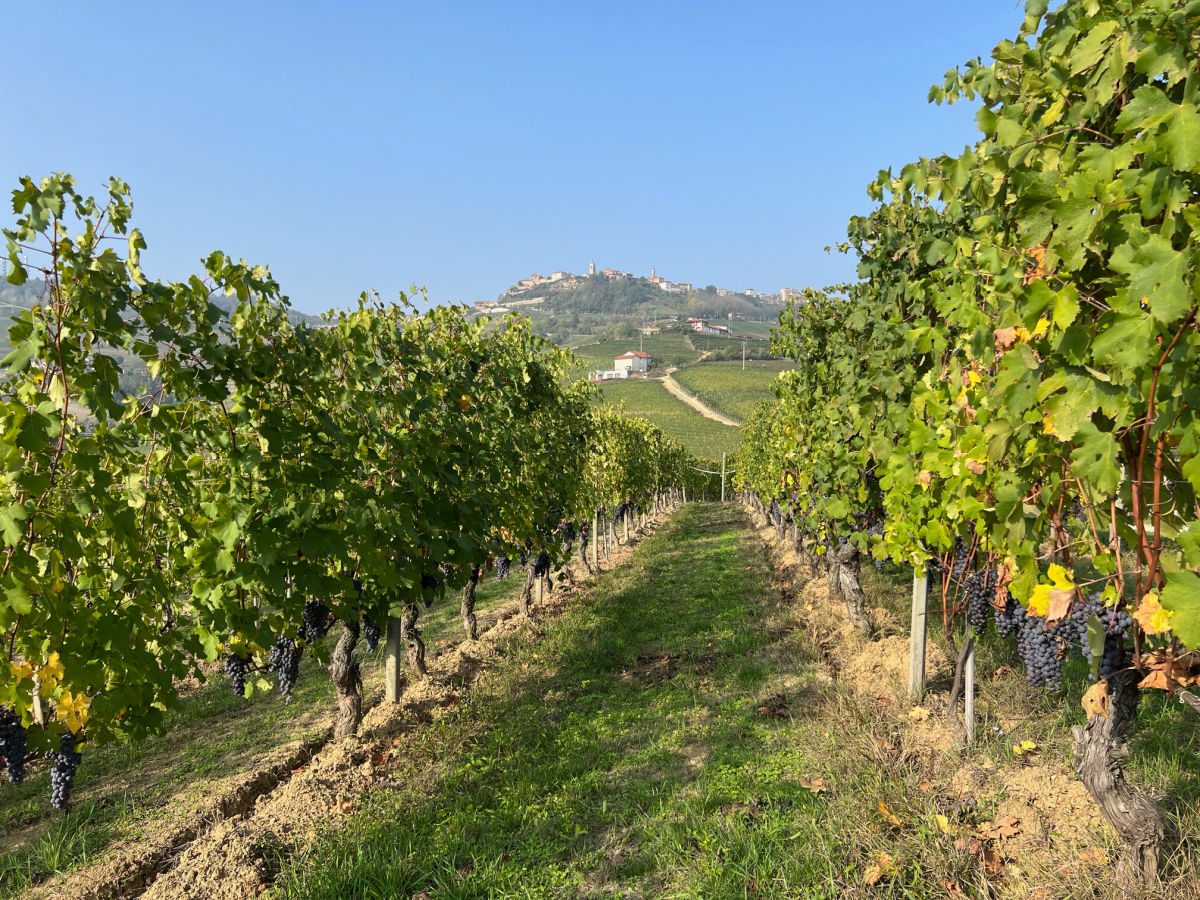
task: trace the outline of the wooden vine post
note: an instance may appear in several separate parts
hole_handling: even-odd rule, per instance
[[[929,580],[928,573],[921,575],[914,572],[910,632],[910,660],[908,686],[908,696],[911,701],[916,702],[923,697],[925,689],[926,643],[926,628]]]
[[[968,746],[972,746],[975,742],[976,728],[975,705],[975,663],[976,659],[975,642],[971,637],[966,637],[969,644],[964,669],[964,713],[966,740]]]
[[[595,572],[599,572],[599,550],[598,543],[601,538],[599,530],[599,512],[595,511],[593,515],[591,550],[591,555],[592,567]]]
[[[399,703],[405,686],[404,665],[404,643],[402,623],[398,617],[390,616],[387,620],[385,674],[385,692],[386,700],[393,703]]]

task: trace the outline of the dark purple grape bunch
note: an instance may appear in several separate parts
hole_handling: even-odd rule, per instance
[[[1069,622],[1078,645],[1085,659],[1092,663],[1092,655],[1089,637],[1089,624],[1095,619],[1104,633],[1104,645],[1098,668],[1099,678],[1107,678],[1125,666],[1128,661],[1128,639],[1133,629],[1133,618],[1126,610],[1115,607],[1106,607],[1097,593],[1082,602],[1076,602],[1073,606]]]
[[[1067,619],[1048,627],[1046,618],[1034,615],[1025,615],[1022,620],[1018,636],[1018,649],[1026,669],[1027,683],[1035,687],[1040,686],[1055,692],[1062,688],[1062,676],[1063,662],[1069,642],[1071,627]]]
[[[989,567],[973,571],[965,580],[964,587],[967,623],[974,635],[981,635],[985,633],[994,608],[993,601],[996,590],[997,573],[994,568]]]
[[[54,754],[50,771],[51,787],[51,804],[56,810],[65,811],[69,807],[73,784],[78,766],[81,761],[81,755],[76,748],[77,739],[75,735],[67,732],[61,736],[59,750]]]
[[[511,573],[511,558],[504,556],[496,559],[495,568],[496,579],[502,581],[508,578]]]
[[[223,668],[228,678],[234,694],[238,696],[244,696],[249,668],[249,659],[237,654],[230,654],[224,659]]]
[[[26,748],[27,733],[20,716],[13,710],[7,707],[0,707],[0,755],[5,761],[7,779],[9,783],[18,784],[24,780],[25,772]]]
[[[284,636],[278,637],[269,654],[269,666],[276,674],[276,686],[278,691],[289,702],[298,679],[300,663],[302,655],[302,646],[292,639]]]
[[[314,644],[324,638],[331,626],[330,610],[326,605],[316,600],[309,600],[305,605],[302,616],[301,634],[307,643]]]
[[[364,619],[362,631],[368,653],[373,653],[377,650],[381,637],[381,630],[378,624],[373,620],[369,618]]]
[[[1003,607],[993,606],[993,614],[997,632],[1002,637],[1007,638],[1018,632],[1026,615],[1025,609],[1013,596],[1010,592],[1006,592],[1006,601]]]

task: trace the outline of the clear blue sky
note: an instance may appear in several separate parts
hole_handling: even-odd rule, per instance
[[[348,303],[366,287],[390,295],[413,284],[426,285],[434,302],[490,298],[533,270],[583,270],[589,262],[704,284],[767,290],[846,279],[853,264],[822,249],[843,236],[846,218],[869,207],[863,188],[879,169],[934,152],[959,149],[974,138],[973,110],[928,105],[925,92],[946,70],[1016,34],[1023,12],[1018,0],[845,0],[839,3],[777,2],[430,3],[209,0],[199,3],[0,0],[0,74],[6,87],[0,139],[0,171],[6,195],[18,176],[70,170],[90,190],[112,173],[132,183],[138,223],[151,245],[144,262],[157,277],[182,277],[214,247],[270,266],[298,308],[311,312]]]

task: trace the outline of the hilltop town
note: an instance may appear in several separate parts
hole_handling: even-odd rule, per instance
[[[581,288],[589,280],[599,279],[611,282],[642,282],[656,287],[667,295],[686,295],[696,293],[708,293],[720,298],[744,298],[760,304],[783,306],[790,297],[799,296],[799,292],[792,288],[784,288],[775,293],[767,293],[753,289],[735,290],[711,285],[699,288],[689,282],[676,282],[659,275],[653,266],[648,276],[638,276],[630,272],[613,268],[597,268],[594,261],[589,263],[586,274],[577,274],[563,270],[553,271],[548,276],[536,272],[508,287],[496,301],[482,300],[472,303],[474,309],[494,313],[541,305],[552,292],[565,292]]]

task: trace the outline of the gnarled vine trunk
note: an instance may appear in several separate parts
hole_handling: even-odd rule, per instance
[[[591,537],[590,532],[581,533],[579,549],[579,558],[589,576],[595,574],[589,558],[589,553]]]
[[[335,646],[330,663],[330,675],[337,692],[338,710],[334,725],[334,736],[340,738],[356,734],[362,717],[362,681],[360,667],[354,653],[359,637],[360,628],[357,621],[343,622],[343,630]]]
[[[846,541],[834,552],[830,554],[830,595],[833,600],[839,595],[843,601],[850,621],[857,631],[865,637],[870,637],[874,630],[874,625],[866,608],[865,599],[860,580],[860,551],[853,543]]]
[[[462,591],[460,610],[465,632],[468,639],[475,640],[478,636],[478,624],[475,612],[476,592],[481,576],[482,568],[478,566],[472,566],[467,582]]]
[[[1127,738],[1134,722],[1139,696],[1139,672],[1124,668],[1108,678],[1108,701],[1104,713],[1090,715],[1086,724],[1073,727],[1075,768],[1080,779],[1098,804],[1104,817],[1120,836],[1127,854],[1120,864],[1119,873],[1121,877],[1143,885],[1157,884],[1159,854],[1165,831],[1161,812],[1150,797],[1125,782],[1122,761],[1129,753]]]
[[[525,574],[525,579],[520,596],[520,605],[522,614],[528,617],[531,613],[532,595],[535,578],[534,571],[534,562],[531,557],[524,566]]]
[[[423,678],[428,672],[425,660],[425,646],[416,625],[419,615],[418,605],[414,602],[410,602],[405,605],[400,619],[401,627],[401,634],[406,646],[408,659],[411,667]]]

